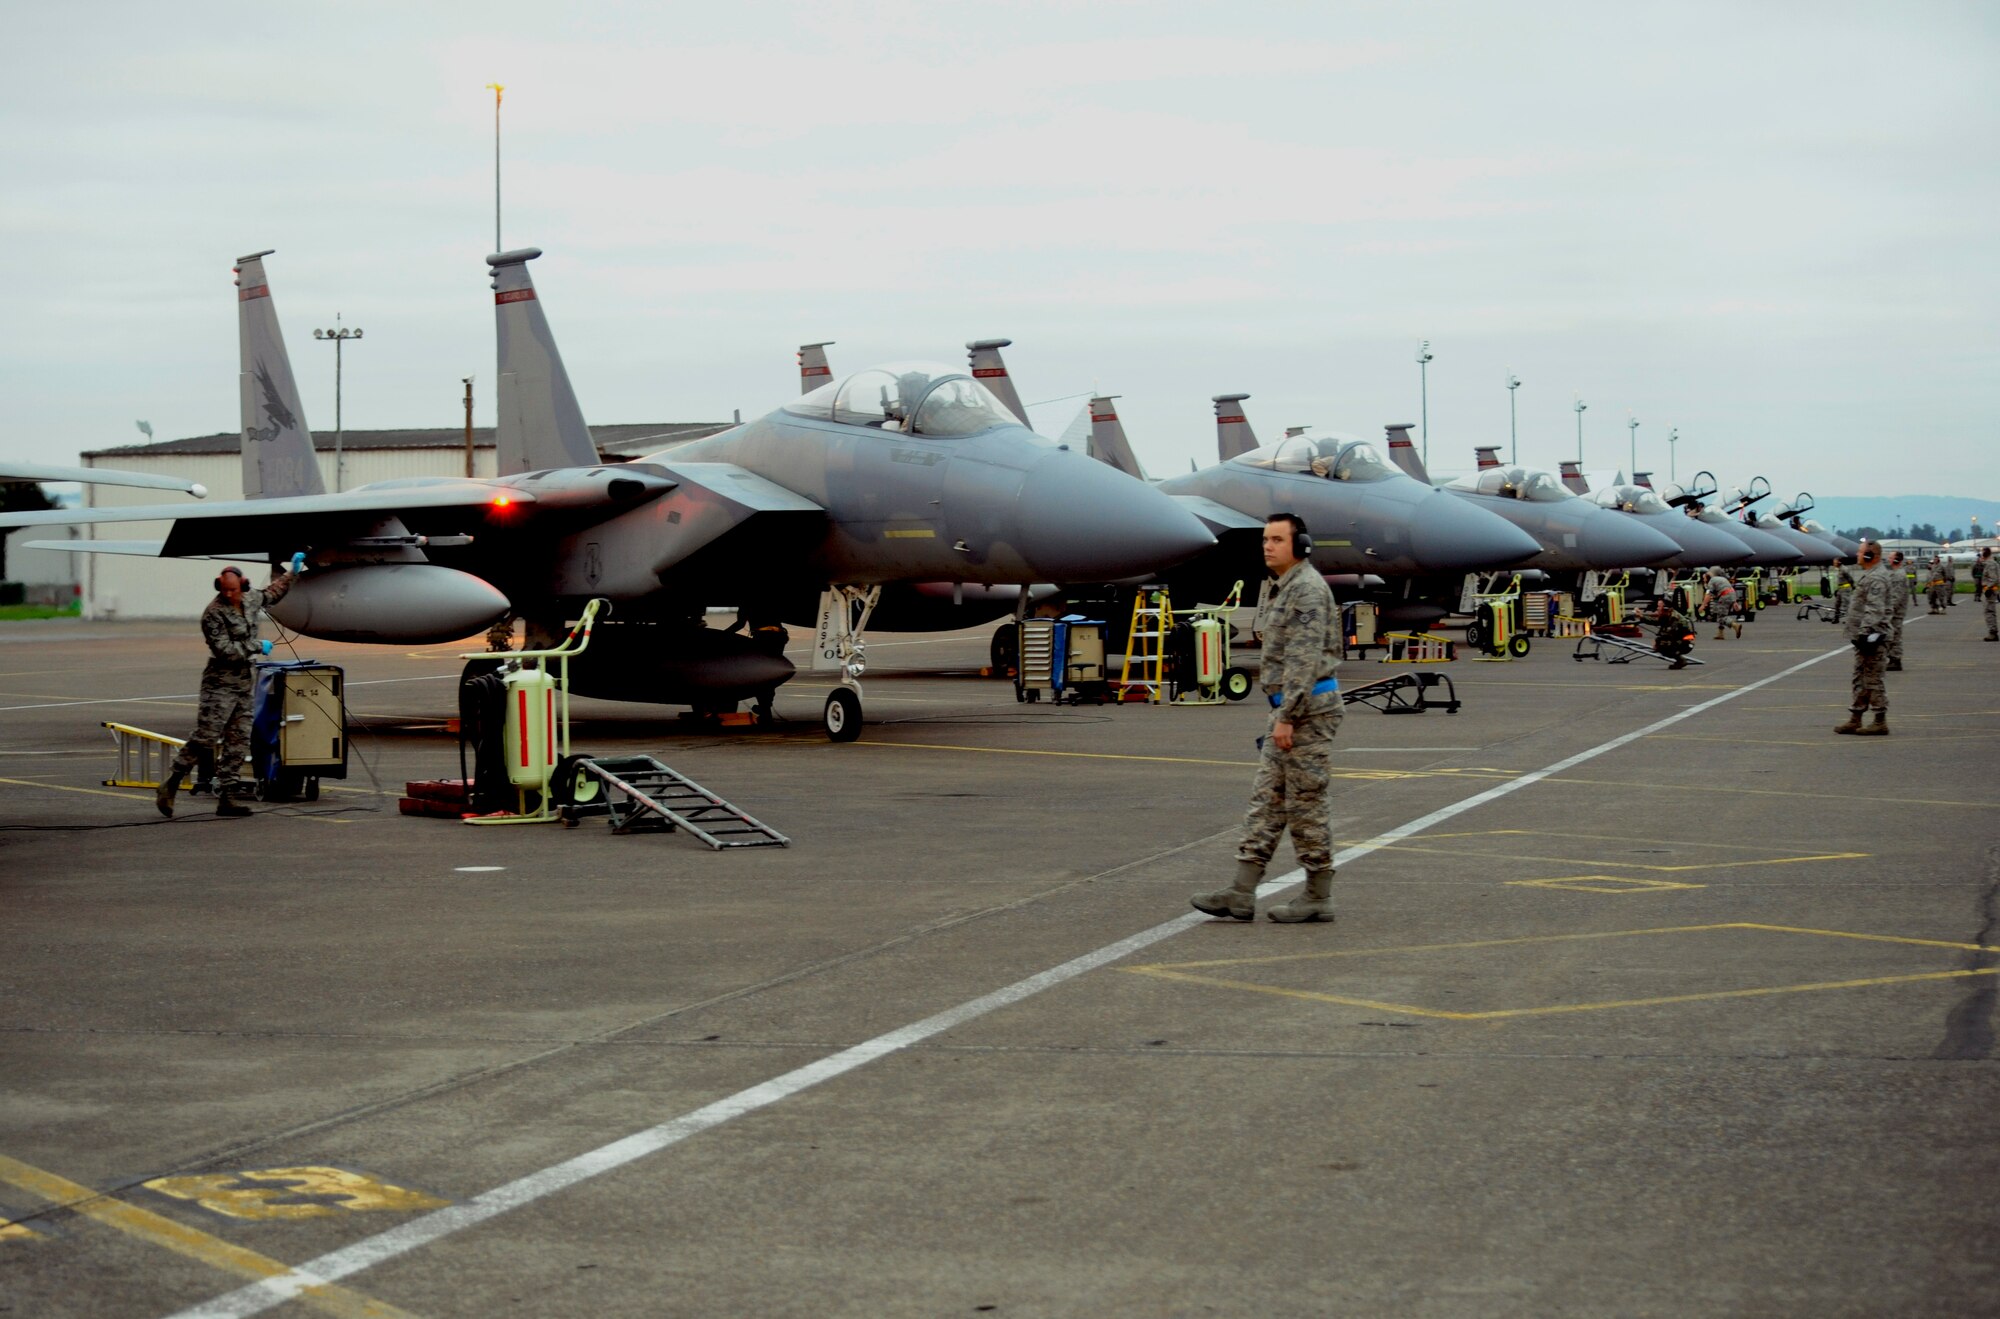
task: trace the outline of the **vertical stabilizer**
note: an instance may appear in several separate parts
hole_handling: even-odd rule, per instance
[[[1475,446],[1476,469],[1482,471],[1501,466],[1497,457],[1498,446]]]
[[[815,343],[802,344],[798,351],[801,393],[808,393],[831,380],[830,365],[824,349],[836,341],[823,341]]]
[[[1650,471],[1638,471],[1634,473],[1633,483],[1647,490],[1653,489]]]
[[[1581,470],[1581,462],[1577,460],[1559,460],[1560,475],[1563,485],[1573,493],[1580,496],[1589,494],[1589,488]]]
[[[551,468],[596,465],[601,460],[584,419],[525,263],[541,255],[541,249],[527,248],[488,256],[495,296],[499,379],[496,443],[499,476]]]
[[[235,270],[239,307],[240,378],[239,383],[243,485],[245,496],[252,499],[323,494],[325,490],[274,307],[262,262],[274,249],[239,257]]]
[[[1091,441],[1090,448],[1092,456],[1135,478],[1145,479],[1144,473],[1129,444],[1113,402],[1117,396],[1097,396],[1090,400]]]
[[[1390,460],[1403,472],[1414,479],[1427,485],[1430,481],[1425,466],[1410,437],[1413,423],[1393,423],[1384,425]]]
[[[973,341],[966,344],[973,377],[988,388],[1020,421],[1023,426],[1029,425],[1026,412],[998,349],[1012,345],[1011,339],[999,338]]]
[[[1242,401],[1251,396],[1247,392],[1213,396],[1217,423],[1218,455],[1221,462],[1250,452],[1258,447],[1256,438],[1241,406]]]

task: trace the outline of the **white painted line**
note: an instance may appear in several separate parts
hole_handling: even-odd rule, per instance
[[[284,1304],[311,1287],[335,1282],[549,1195],[574,1186],[998,1010],[1007,1007],[1213,919],[1192,911],[918,1022],[896,1029],[670,1120],[323,1255],[293,1269],[173,1314],[169,1319],[241,1319]],[[1424,816],[1336,854],[1338,866],[1770,684],[1848,650],[1843,646],[1766,678],[1735,689]],[[1294,870],[1260,886],[1260,896],[1282,891],[1304,878]]]
[[[199,693],[180,693],[180,694],[56,701],[33,704],[0,707],[0,712],[59,708],[63,707],[167,701],[196,701]],[[347,687],[360,687],[398,683],[455,679],[460,675],[444,674],[381,680],[349,681]]]
[[[474,865],[472,866],[462,866],[454,868],[455,872],[464,873],[483,873],[504,871],[507,867],[488,865]]]

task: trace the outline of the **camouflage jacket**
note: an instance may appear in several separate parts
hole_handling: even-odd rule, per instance
[[[1342,701],[1337,690],[1314,695],[1313,687],[1336,674],[1340,641],[1340,624],[1336,602],[1323,577],[1303,560],[1285,574],[1267,605],[1268,619],[1259,621],[1262,635],[1261,680],[1265,693],[1282,694],[1276,718],[1294,724],[1311,715],[1338,714]]]
[[[200,626],[211,655],[203,673],[248,673],[251,661],[261,653],[258,634],[258,617],[268,605],[282,599],[295,579],[291,573],[283,573],[261,590],[246,588],[242,593],[240,609],[232,606],[218,593],[201,615]]]
[[[1910,577],[1903,568],[1886,569],[1888,592],[1888,618],[1892,624],[1899,622],[1908,612],[1911,589]]]
[[[1872,631],[1887,631],[1891,618],[1889,572],[1878,564],[1855,574],[1855,585],[1845,620],[1845,636],[1851,642]]]

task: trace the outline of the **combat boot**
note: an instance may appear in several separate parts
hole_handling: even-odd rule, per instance
[[[1714,639],[1719,640],[1726,639],[1726,634],[1723,628],[1720,625]]]
[[[1263,877],[1263,866],[1257,862],[1239,860],[1234,881],[1231,887],[1193,896],[1190,900],[1195,909],[1211,916],[1224,916],[1244,921],[1254,921],[1256,891]]]
[[[1842,724],[1835,726],[1833,731],[1839,734],[1855,734],[1860,732],[1862,728],[1861,722],[1864,709],[1855,709],[1850,712],[1848,720]]]
[[[1287,902],[1274,906],[1266,912],[1270,920],[1281,923],[1298,923],[1314,921],[1335,921],[1335,911],[1329,895],[1335,871],[1331,868],[1309,871],[1303,890]]]
[[[156,786],[156,807],[162,815],[171,818],[174,814],[174,803],[176,794],[183,780],[186,771],[180,768],[176,768]]]
[[[1886,722],[1886,711],[1876,710],[1873,714],[1873,722],[1865,727],[1856,728],[1856,732],[1863,735],[1888,735],[1890,731]]]
[[[2000,632],[1989,632],[1984,640],[1988,642],[1993,642],[2000,641]]]
[[[235,818],[252,816],[252,809],[236,801],[225,789],[218,797],[216,812],[217,817]]]
[[[1734,623],[1734,631],[1736,639],[1741,639],[1743,625],[1741,621]]]

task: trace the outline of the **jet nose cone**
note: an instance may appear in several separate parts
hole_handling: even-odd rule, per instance
[[[1503,567],[1530,559],[1542,551],[1540,541],[1501,517],[1439,491],[1425,497],[1412,514],[1409,531],[1412,556],[1424,570],[1453,573]]]
[[[1095,459],[1064,451],[1050,456],[1029,472],[1020,492],[1021,553],[1043,582],[1109,581],[1163,571],[1212,547],[1216,542],[1207,527],[1167,495]]]
[[[1750,548],[1738,538],[1725,531],[1675,513],[1662,529],[1685,546],[1685,566],[1718,566],[1742,563],[1751,557]]]
[[[1598,509],[1584,521],[1579,538],[1579,552],[1593,567],[1601,569],[1630,568],[1661,563],[1678,557],[1682,552],[1679,544],[1635,519],[1611,511]]]

